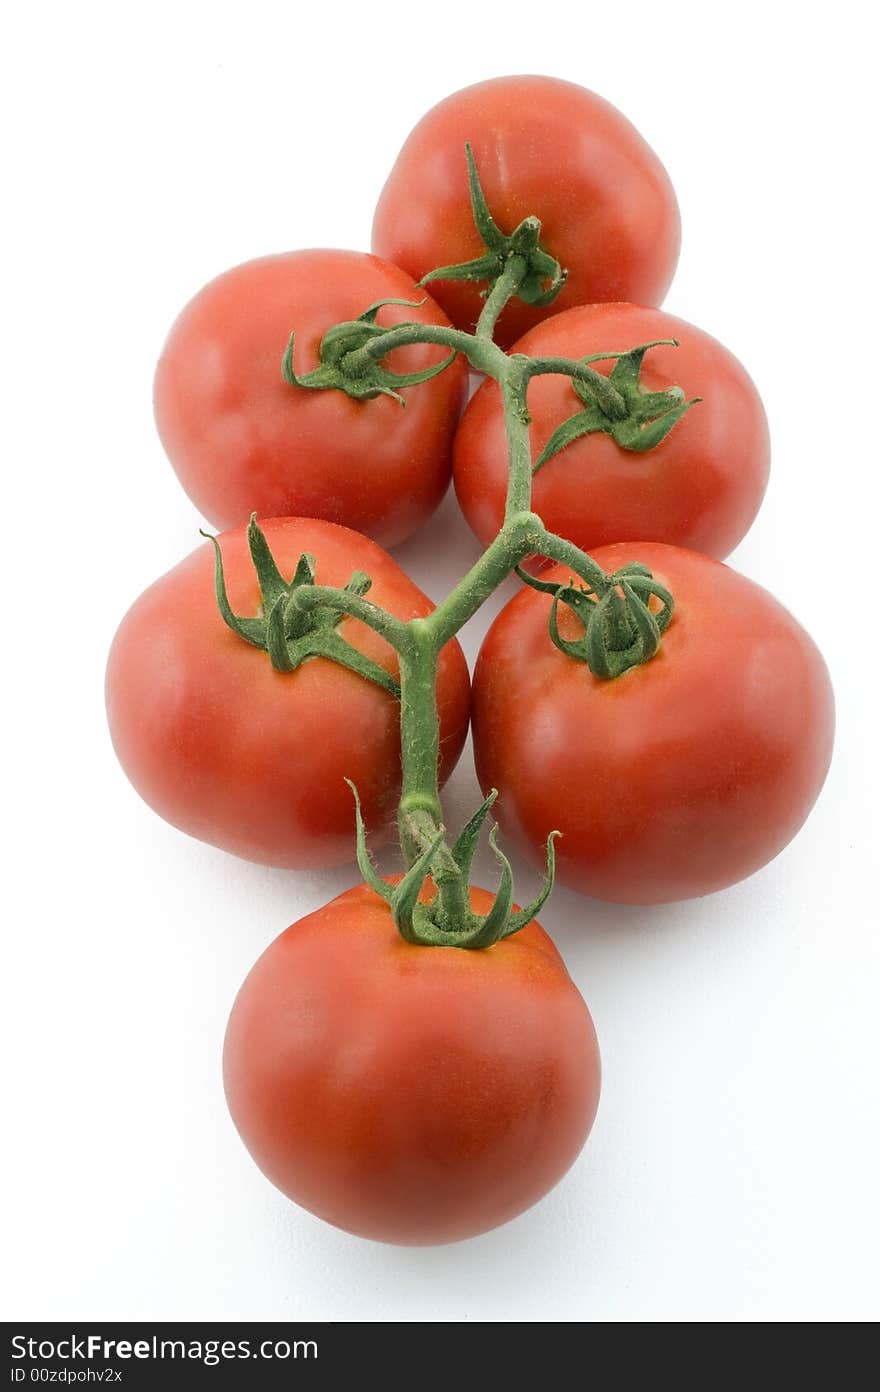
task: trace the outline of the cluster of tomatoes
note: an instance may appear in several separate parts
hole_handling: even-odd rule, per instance
[[[452,477],[464,517],[487,546],[502,527],[509,474],[499,386],[486,380],[464,410],[468,374],[461,357],[398,399],[296,389],[279,370],[292,328],[297,371],[314,369],[328,327],[354,321],[379,300],[382,326],[413,322],[474,330],[486,281],[432,278],[429,272],[485,256],[473,219],[463,150],[470,142],[489,209],[502,230],[538,215],[542,242],[568,273],[552,304],[512,299],[499,318],[495,341],[517,355],[592,361],[609,375],[621,354],[648,343],[634,390],[690,406],[653,448],[625,447],[591,415],[560,444],[559,427],[585,409],[569,375],[537,375],[527,397],[534,472],[532,507],[549,530],[587,550],[608,574],[638,560],[675,596],[675,612],[656,657],[613,680],[601,680],[549,636],[550,586],[573,578],[565,567],[546,568],[505,607],[484,640],[472,681],[455,639],[441,651],[436,683],[441,782],[453,769],[471,725],[479,780],[509,840],[535,861],[556,830],[558,875],[587,894],[628,903],[658,903],[717,891],[760,868],[792,838],[818,795],[831,757],[834,706],[825,664],[806,633],[768,593],[720,563],[751,525],[766,487],[770,448],[762,404],[745,370],[714,338],[658,308],[678,260],[679,226],[675,195],[659,160],[624,118],[594,94],[552,78],[500,78],[457,93],[429,112],[408,138],[377,203],[372,253],[305,250],[245,263],[205,286],[174,324],[157,369],[154,404],[161,438],[184,487],[205,517],[220,527],[225,596],[235,616],[265,617],[266,594],[254,566],[253,512],[279,575],[289,581],[307,555],[318,584],[342,587],[367,574],[370,600],[403,622],[429,615],[433,607],[384,549],[412,534],[436,508]],[[531,1205],[566,1171],[586,1138],[598,1103],[599,1058],[589,1014],[551,941],[535,922],[483,951],[415,945],[400,938],[385,901],[363,884],[287,930],[256,963],[235,1004],[225,1046],[225,1087],[235,1122],[261,1168],[290,1197],[336,1225],[373,1238],[406,1243],[447,1242],[489,1229]],[[279,672],[254,640],[241,641],[217,606],[215,560],[206,544],[145,592],[123,620],[110,655],[106,688],[112,737],[123,767],[145,800],[176,827],[243,857],[288,868],[343,863],[353,854],[352,782],[374,842],[392,833],[400,788],[399,706],[392,690],[320,655]],[[393,678],[398,657],[383,637],[355,618],[336,616],[347,644]],[[440,364],[446,350],[420,343],[393,350],[387,365],[405,376]],[[486,913],[493,896],[472,888],[472,908]]]

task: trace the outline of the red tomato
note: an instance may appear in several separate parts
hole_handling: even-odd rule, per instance
[[[203,515],[218,527],[229,528],[244,522],[255,509],[260,516],[311,515],[356,528],[389,547],[409,536],[434,510],[448,486],[453,436],[467,383],[464,365],[457,361],[435,378],[406,391],[406,409],[390,398],[355,401],[340,391],[298,389],[282,381],[281,362],[291,331],[296,333],[294,365],[300,375],[317,366],[320,341],[328,327],[359,317],[373,302],[390,297],[427,302],[416,310],[392,305],[380,311],[379,322],[388,325],[406,320],[447,326],[447,318],[406,273],[374,256],[349,251],[309,250],[262,258],[237,267],[206,285],[185,308],[171,330],[157,368],[154,391],[156,420],[162,441],[183,486]],[[443,350],[422,345],[397,351],[386,361],[397,372],[418,371],[444,358]]]
[[[398,934],[386,902],[362,884],[292,926],[272,943],[247,976],[231,1012],[224,1050],[225,1087],[231,1114],[246,1146],[267,1177],[295,1202],[338,1227],[365,1237],[408,1246],[458,1241],[493,1228],[529,1208],[557,1182],[576,1158],[591,1128],[599,1099],[600,1058],[591,1016],[552,942],[536,922],[484,951],[408,945]],[[482,889],[471,889],[472,907],[485,915],[494,897]]]
[[[543,464],[534,476],[533,507],[549,529],[587,549],[621,540],[658,539],[724,558],[741,539],[756,515],[766,487],[771,452],[766,417],[756,389],[738,360],[710,336],[663,311],[622,303],[578,307],[542,323],[515,345],[514,351],[536,357],[582,358],[598,352],[631,348],[657,339],[678,338],[680,347],[653,347],[643,358],[640,382],[649,393],[680,386],[688,399],[703,398],[680,419],[661,443],[643,454],[624,450],[606,433],[582,436]],[[463,418],[455,441],[454,474],[456,493],[465,516],[478,537],[488,545],[502,525],[508,475],[503,411],[497,384],[487,380],[474,396]],[[558,425],[584,408],[567,377],[548,375],[533,378],[528,391],[533,457],[536,461]],[[614,363],[596,362],[592,365],[607,376]]]
[[[609,103],[579,86],[550,77],[514,76],[486,81],[453,94],[427,113],[410,134],[380,195],[373,226],[372,249],[419,279],[432,269],[478,257],[484,249],[475,228],[469,198],[465,145],[470,140],[489,210],[503,233],[510,233],[526,216],[535,215],[542,221],[541,245],[569,271],[567,284],[550,307],[538,307],[512,301],[501,315],[496,340],[506,347],[543,318],[575,305],[616,299],[659,304],[669,286],[679,254],[680,226],[676,197],[663,166],[629,122]],[[439,281],[431,283],[431,292],[458,327],[472,329],[482,305],[478,283]]]
[[[673,593],[677,606],[657,657],[613,680],[597,680],[586,667],[559,652],[547,634],[551,597],[526,588],[502,610],[484,641],[474,675],[473,722],[476,765],[481,788],[501,790],[495,810],[506,836],[540,864],[547,834],[556,828],[558,878],[595,897],[629,903],[655,903],[689,898],[729,886],[768,863],[796,834],[819,793],[829,765],[833,735],[833,697],[827,669],[811,639],[784,608],[758,585],[705,556],[656,543],[626,543],[596,550],[594,557],[607,572],[638,559]],[[580,624],[559,620],[564,637],[579,636]],[[541,578],[569,578],[566,568],[556,567]]]
[[[115,637],[107,667],[107,702],[111,733],[119,760],[138,792],[161,816],[187,833],[251,860],[278,866],[317,866],[344,862],[354,855],[354,807],[346,776],[358,786],[368,827],[380,839],[393,826],[400,781],[399,704],[391,694],[357,674],[321,657],[308,659],[293,673],[276,672],[265,652],[244,642],[225,626],[214,598],[213,551],[207,542],[149,588],[129,610]],[[384,551],[361,535],[326,522],[291,518],[261,524],[282,575],[290,578],[303,551],[317,557],[317,583],[343,586],[356,568],[372,576],[371,599],[401,619],[426,616],[434,607]],[[441,654],[438,690],[441,736],[441,774],[448,777],[461,751],[468,725],[469,678],[461,648],[452,641]],[[230,602],[236,614],[257,616],[260,594],[243,527],[220,538]],[[386,642],[356,620],[343,619],[337,632],[387,671],[396,671],[396,656]]]

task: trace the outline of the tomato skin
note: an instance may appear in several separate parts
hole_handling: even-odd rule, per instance
[[[244,858],[275,866],[308,867],[342,863],[354,857],[354,807],[346,776],[358,785],[366,822],[378,844],[394,825],[400,777],[399,704],[387,691],[329,660],[311,657],[292,673],[275,672],[267,654],[232,634],[219,615],[214,594],[213,551],[206,542],[142,594],[121,622],[110,652],[105,685],[110,730],[120,762],[137,791],[154,810],[181,830]],[[371,598],[400,618],[425,617],[434,607],[387,554],[361,535],[319,520],[285,518],[260,523],[282,574],[289,578],[304,550],[316,556],[318,582],[343,586],[357,568],[372,576]],[[451,642],[441,654],[438,691],[441,737],[441,777],[446,778],[459,758],[468,726],[470,677],[458,642]],[[220,537],[230,603],[237,614],[256,616],[261,598],[243,527]],[[337,631],[389,671],[396,671],[397,658],[387,643],[359,622],[345,618]]]
[[[476,767],[481,787],[501,790],[495,810],[507,839],[540,864],[547,833],[558,828],[557,873],[561,881],[598,898],[627,903],[661,903],[706,894],[737,882],[767,863],[796,835],[819,793],[830,762],[834,722],[833,695],[825,663],[809,636],[771,595],[736,572],[702,555],[656,543],[626,543],[595,550],[594,557],[607,572],[635,559],[644,562],[675,596],[676,610],[656,658],[616,679],[604,682],[554,647],[547,632],[550,597],[525,588],[502,611],[484,640],[473,678],[473,726]],[[542,578],[567,578],[568,570],[556,566]],[[564,636],[576,637],[578,625],[559,622]]]
[[[649,304],[661,302],[674,273],[680,245],[680,221],[675,194],[663,166],[639,134],[613,106],[578,85],[546,76],[508,76],[482,82],[447,97],[420,120],[403,146],[379,198],[373,225],[373,251],[406,269],[417,280],[431,270],[479,256],[485,249],[475,228],[470,205],[464,146],[470,140],[490,212],[503,233],[511,233],[524,217],[537,214],[542,223],[541,243],[569,272],[567,282],[552,306],[538,307],[511,301],[499,320],[496,340],[505,348],[542,319],[578,304],[622,299]],[[483,304],[478,283],[432,281],[430,291],[458,327],[472,330]]]
[[[587,1138],[598,1104],[601,1065],[591,1016],[550,939],[535,922],[493,948],[478,951],[409,945],[398,935],[386,902],[362,884],[291,926],[271,944],[246,978],[232,1009],[224,1047],[224,1078],[228,1104],[243,1141],[266,1176],[295,1202],[339,1228],[379,1241],[408,1245],[443,1244],[476,1235],[507,1221],[538,1201],[569,1168]],[[471,905],[486,914],[494,896],[472,888]]]
[[[587,549],[623,540],[659,540],[723,558],[739,543],[754,519],[766,489],[770,460],[769,432],[762,401],[743,367],[720,343],[688,323],[662,311],[627,303],[578,307],[544,322],[524,337],[512,351],[529,355],[579,358],[608,349],[617,350],[664,338],[677,338],[681,346],[652,348],[643,361],[641,380],[647,391],[661,391],[678,384],[688,398],[703,397],[656,447],[644,453],[626,452],[604,433],[581,437],[541,466],[534,478],[532,506],[550,530]],[[502,524],[507,483],[507,452],[500,394],[494,381],[485,381],[471,400],[457,433],[454,456],[454,482],[459,503],[472,529],[485,545],[495,537]],[[534,378],[529,387],[530,437],[535,461],[559,424],[583,408],[567,378],[548,375]],[[607,374],[614,364],[596,363],[594,368]]]
[[[407,320],[447,326],[447,318],[406,273],[372,255],[342,250],[305,250],[258,259],[236,267],[207,284],[184,309],[171,329],[159,360],[154,385],[154,410],[161,440],[185,490],[204,516],[219,528],[231,528],[247,520],[255,509],[260,516],[296,515],[323,518],[361,531],[387,547],[398,543],[418,528],[438,505],[449,483],[452,441],[466,390],[466,367],[458,361],[434,379],[406,391],[407,409],[387,396],[359,402],[336,390],[300,390],[282,381],[281,360],[291,331],[295,332],[294,366],[300,375],[317,366],[320,340],[331,325],[355,319],[376,300],[391,297],[426,302],[418,309],[390,306],[380,312],[379,322],[388,325]],[[427,344],[391,354],[387,363],[394,371],[413,372],[443,359],[444,351]]]

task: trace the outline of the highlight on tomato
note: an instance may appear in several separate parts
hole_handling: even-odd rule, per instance
[[[378,845],[393,830],[401,779],[399,702],[396,692],[397,656],[388,643],[359,620],[325,610],[299,615],[288,602],[290,590],[313,583],[351,588],[398,618],[426,617],[434,607],[388,554],[361,534],[325,521],[283,517],[235,529],[217,539],[222,571],[207,541],[143,593],[123,619],[110,651],[105,684],[112,741],[126,774],[145,801],[166,820],[191,835],[243,857],[269,865],[299,867],[339,864],[354,858],[354,820],[348,778],[358,785],[367,826]],[[469,676],[461,648],[452,640],[440,654],[437,691],[441,780],[447,777],[459,757],[469,725]],[[283,629],[266,619],[281,619],[286,609],[291,615]]]
[[[294,335],[290,366],[301,378],[317,366],[322,337],[334,323],[359,320],[373,305],[387,301],[378,312],[378,322],[387,326],[402,321],[448,326],[446,315],[406,272],[375,256],[352,251],[317,249],[291,252],[246,262],[211,281],[185,307],[171,329],[156,370],[154,396],[156,423],[166,452],[191,500],[214,526],[227,529],[246,522],[253,510],[261,517],[292,515],[316,517],[354,528],[386,546],[394,546],[415,531],[437,507],[450,481],[452,444],[467,386],[464,364],[456,361],[429,377],[447,359],[444,351],[423,343],[390,354],[387,365],[404,380],[420,381],[401,408],[401,395],[358,401],[339,391],[302,390],[281,374],[290,335]]]
[[[573,83],[542,76],[505,76],[485,81],[450,95],[426,114],[409,135],[382,190],[374,216],[372,249],[419,280],[438,268],[478,261],[488,250],[476,228],[469,198],[465,145],[471,146],[488,208],[501,231],[508,234],[532,214],[541,221],[540,245],[568,274],[559,295],[525,304],[520,298],[505,306],[495,338],[505,348],[545,317],[579,304],[616,300],[659,305],[672,279],[680,246],[680,221],[674,190],[659,159],[625,117],[601,97]],[[472,331],[481,310],[484,278],[431,279],[431,292],[456,326]]]
[[[573,1164],[591,1128],[599,1100],[600,1060],[590,1013],[550,939],[535,921],[494,945],[480,950],[414,945],[400,937],[388,904],[369,886],[360,884],[285,930],[258,959],[237,996],[226,1033],[223,1067],[227,1101],[242,1139],[261,1170],[290,1199],[328,1222],[363,1237],[404,1245],[444,1244],[474,1236],[511,1219],[538,1201]],[[471,907],[482,915],[491,911],[494,895],[471,887]]]
[[[770,443],[765,410],[754,384],[738,360],[713,337],[665,311],[631,304],[614,303],[578,307],[543,321],[510,350],[534,358],[594,359],[590,365],[617,386],[621,410],[616,417],[595,400],[587,386],[560,375],[538,374],[529,383],[530,437],[534,462],[532,506],[550,530],[589,550],[618,541],[654,539],[723,558],[740,542],[756,516],[766,488],[770,462]],[[454,446],[454,483],[461,509],[479,539],[488,545],[502,525],[508,474],[504,417],[498,385],[489,378],[478,389],[462,418]],[[595,361],[602,352],[618,354],[626,348],[637,352]]]
[[[548,832],[558,828],[557,869],[559,880],[600,899],[638,904],[683,900],[730,886],[767,864],[786,846],[805,820],[824,782],[833,748],[834,698],[825,662],[808,634],[767,591],[724,565],[703,555],[662,544],[626,543],[595,550],[592,558],[609,573],[639,561],[675,596],[675,607],[657,655],[612,680],[601,680],[571,654],[583,640],[584,626],[571,607],[573,573],[561,566],[541,573],[540,584],[561,587],[558,597],[528,587],[510,601],[491,626],[480,651],[473,682],[473,729],[476,766],[481,787],[498,789],[497,819],[508,840],[539,863]],[[605,636],[613,648],[615,615],[609,610]],[[590,603],[579,586],[574,608]],[[559,645],[550,635],[552,616]]]

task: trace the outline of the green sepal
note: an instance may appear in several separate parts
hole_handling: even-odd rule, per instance
[[[694,398],[677,405],[672,406],[644,423],[634,415],[615,423],[609,432],[619,446],[628,452],[645,453],[659,445],[682,418],[702,398]]]
[[[427,296],[417,301],[411,301],[400,298],[389,297],[377,301],[372,304],[359,316],[356,322],[375,325],[379,311],[386,306],[395,306],[407,308],[422,308],[427,302]]]
[[[258,525],[255,512],[249,520],[247,536],[250,553],[260,587],[264,614],[268,615],[279,599],[288,595],[290,587],[280,574],[264,534]],[[314,582],[314,559],[304,555],[300,559],[292,585]]]
[[[553,432],[533,465],[532,472],[533,476],[552,458],[580,438],[593,433],[611,433],[611,423],[597,405],[584,411],[578,412],[561,423]]]
[[[552,891],[555,881],[555,841],[562,833],[555,829],[548,836],[546,846],[546,868],[544,881],[539,892],[527,907],[512,915],[502,937],[508,937],[526,927],[538,914]]]
[[[628,562],[613,573],[620,582],[624,578],[630,581],[635,577],[641,577],[649,580],[653,580],[653,576],[649,567],[643,563],[637,562]]]
[[[638,562],[632,562],[603,577],[602,583],[591,588],[571,581],[545,582],[517,567],[519,578],[530,587],[553,596],[549,617],[549,636],[556,647],[566,656],[587,666],[598,679],[613,679],[655,657],[674,610],[674,599],[669,590],[654,578],[649,568]],[[571,609],[584,628],[580,638],[568,639],[560,633],[558,615],[560,603]],[[652,597],[660,602],[661,608],[655,613],[649,608]]]
[[[360,356],[355,359],[351,357],[373,339],[387,333],[388,329],[375,323],[379,311],[388,304],[419,309],[426,301],[410,301],[397,298],[387,298],[373,303],[355,320],[334,325],[324,334],[319,349],[319,366],[312,371],[301,375],[296,374],[293,363],[295,334],[291,333],[282,361],[282,378],[289,385],[301,388],[320,390],[337,389],[357,400],[369,400],[386,394],[405,406],[405,400],[400,394],[401,389],[431,380],[451,365],[457,355],[454,351],[440,362],[430,367],[408,373],[397,373],[384,366],[381,360]]]
[[[475,930],[469,935],[467,946],[472,949],[477,949],[491,946],[506,936],[511,917],[511,909],[513,897],[513,872],[509,861],[497,844],[498,825],[492,827],[488,838],[489,846],[501,866],[501,876],[495,898],[489,913],[480,921],[478,920]]]
[[[302,610],[295,602],[295,595],[301,588],[315,583],[316,573],[316,559],[309,553],[303,553],[298,562],[293,579],[283,601],[284,605],[284,636],[290,641],[300,638],[313,629],[313,615]]]
[[[485,819],[498,795],[497,790],[492,789],[483,803],[466,823],[452,849],[452,855],[462,875],[466,880],[469,875],[474,855]]]
[[[222,619],[238,637],[267,653],[275,671],[287,673],[294,671],[308,658],[325,657],[383,688],[396,698],[400,695],[399,683],[389,672],[366,656],[335,631],[344,611],[325,606],[304,610],[296,604],[296,592],[316,583],[315,558],[306,552],[300,557],[291,582],[286,582],[277,567],[265,537],[253,513],[248,528],[248,544],[261,592],[261,613],[253,618],[236,615],[233,611],[227,593],[221,548],[217,537],[201,532],[214,546],[215,597]],[[356,571],[345,587],[346,591],[362,597],[370,587],[372,581],[364,572]]]
[[[299,558],[289,589],[293,590],[304,584],[311,584],[315,582],[316,570],[316,559],[311,553],[305,552]]]
[[[588,624],[585,629],[581,645],[569,643],[564,649],[569,656],[575,656],[580,648],[593,675],[601,679],[610,679],[614,674],[612,665],[607,656],[607,635],[605,631],[605,620],[607,612],[607,595],[598,602]],[[553,639],[561,649],[558,637]]]
[[[465,142],[465,150],[472,215],[477,229],[487,249],[502,253],[506,248],[507,239],[495,222],[488,207],[482,187],[472,147],[469,141]]]
[[[568,272],[561,267],[559,262],[541,247],[539,240],[541,224],[537,217],[528,216],[509,237],[508,256],[520,255],[528,261],[526,275],[518,285],[517,294],[520,299],[531,305],[540,307],[549,305],[556,299],[566,281]]]
[[[358,866],[365,881],[372,889],[390,904],[394,894],[394,887],[380,876],[374,864],[369,851],[358,789],[352,780],[346,778],[345,781],[353,793],[355,804],[356,834],[356,853]]]
[[[580,438],[593,433],[607,433],[624,451],[640,453],[647,452],[661,443],[680,420],[701,398],[685,399],[681,388],[676,386],[661,392],[647,392],[640,386],[640,375],[645,354],[651,348],[659,346],[679,346],[677,340],[657,340],[618,354],[594,354],[580,361],[586,365],[616,357],[615,365],[608,377],[623,403],[626,411],[617,418],[609,416],[598,401],[589,382],[578,378],[572,378],[572,387],[586,407],[561,423],[553,432],[533,467],[533,475],[549,460]]]
[[[670,591],[650,575],[646,577],[638,574],[624,575],[625,567],[616,573],[620,578],[620,582],[624,589],[634,591],[645,607],[651,598],[659,599],[663,607],[657,612],[651,611],[651,617],[662,635],[668,626],[674,612],[674,600]]]
[[[631,585],[624,580],[621,585],[623,593],[623,602],[627,602],[627,613],[636,630],[637,637],[641,642],[641,663],[651,659],[659,649],[661,638],[661,632],[658,622],[648,606],[641,597],[636,594]]]
[[[295,337],[295,331],[291,331],[282,359],[281,368],[282,379],[290,386],[315,389],[329,389],[336,386],[338,374],[332,365],[321,366],[308,373],[299,376],[294,369],[293,360]]]
[[[498,845],[498,828],[494,825],[489,834],[489,845],[501,868],[500,881],[489,912],[482,916],[469,908],[468,881],[475,848],[487,815],[497,796],[493,789],[465,825],[451,850],[445,845],[443,828],[436,825],[436,832],[389,898],[396,926],[406,941],[417,945],[449,947],[470,950],[485,949],[510,936],[531,921],[546,900],[553,886],[555,863],[552,841],[559,833],[553,832],[548,842],[547,874],[539,893],[526,909],[513,912],[513,872],[509,861]],[[388,900],[390,887],[379,876],[369,856],[358,802],[358,863],[365,880]],[[432,874],[438,891],[430,903],[421,903],[419,893],[428,873]],[[456,879],[457,891],[447,896],[446,890],[452,879]],[[457,868],[460,878],[450,875],[450,859]]]
[[[516,290],[517,297],[534,306],[547,306],[556,299],[566,280],[567,273],[556,259],[540,245],[540,220],[534,216],[526,217],[510,235],[503,233],[492,216],[484,195],[471,145],[468,141],[465,146],[472,215],[477,231],[486,249],[480,256],[465,262],[445,266],[432,270],[421,279],[419,285],[427,285],[434,281],[487,281],[489,290],[503,272],[508,261],[514,256],[522,256],[526,262],[526,271]]]
[[[274,669],[280,672],[294,671],[299,664],[290,648],[285,630],[285,599],[280,596],[267,616],[265,628],[265,647]]]
[[[217,537],[200,529],[200,535],[212,543],[214,550],[214,564],[215,596],[221,616],[229,628],[246,642],[259,648],[265,648],[265,620],[258,618],[251,619],[236,616],[231,607],[227,594],[221,549]]]
[[[384,689],[396,699],[400,698],[400,687],[398,682],[389,672],[356,649],[332,629],[328,627],[306,636],[290,646],[298,658],[297,665],[308,657],[327,657],[338,665],[343,666]]]
[[[431,903],[418,903],[418,895],[442,839],[440,834],[415,863],[395,893],[399,896],[395,921],[404,940],[432,947],[464,948],[473,951],[492,947],[531,923],[552,890],[556,865],[553,843],[559,831],[552,832],[547,840],[547,870],[542,887],[527,908],[512,912],[514,897],[514,877],[510,861],[498,845],[498,828],[496,824],[489,833],[489,845],[502,871],[490,911],[483,916],[466,909],[464,921],[452,914],[444,901],[443,878],[433,870],[438,892]],[[497,794],[495,788],[464,826],[451,853],[466,886],[479,834]],[[405,882],[409,887],[401,894]]]
[[[563,587],[557,587],[552,602],[549,619],[549,630],[552,643],[564,654],[578,661],[586,661],[596,675],[605,675],[595,671],[594,663],[589,659],[587,639],[590,629],[592,613],[585,618],[579,614],[584,625],[584,637],[576,642],[563,638],[558,628],[558,607],[560,602],[564,602],[577,613],[578,609],[573,599],[579,593],[573,584]]]
[[[520,565],[516,565],[513,570],[517,576],[523,583],[537,591],[553,595],[556,595],[559,589],[559,582],[547,582],[523,569]]]
[[[372,586],[372,580],[365,572],[359,571],[355,571],[344,587],[345,591],[361,596],[365,595]]]
[[[466,262],[442,267],[429,272],[418,282],[421,286],[438,280],[451,281],[492,281],[497,278],[503,268],[501,257],[491,252]]]
[[[416,920],[417,909],[428,907],[419,905],[418,897],[424,882],[429,872],[430,862],[444,838],[444,832],[441,827],[434,840],[423,852],[408,870],[394,891],[390,901],[392,916],[400,934],[407,941],[414,944],[426,941],[419,932]]]

